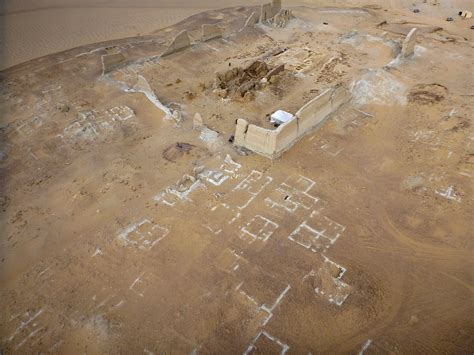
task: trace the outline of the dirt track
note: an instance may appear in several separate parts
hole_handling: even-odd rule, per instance
[[[5,353],[245,353],[359,353],[472,353],[473,345],[473,164],[472,97],[474,85],[465,68],[472,68],[472,43],[463,38],[469,35],[467,21],[453,33],[446,30],[422,32],[414,58],[384,67],[396,57],[403,36],[417,21],[428,27],[437,25],[433,19],[395,16],[380,9],[294,8],[295,20],[285,29],[258,27],[238,32],[252,8],[239,8],[200,14],[153,36],[109,43],[126,53],[130,64],[101,77],[102,43],[46,57],[2,72],[1,223],[0,340]],[[336,112],[321,128],[305,137],[275,162],[234,148],[228,141],[238,117],[265,125],[265,115],[280,107],[292,112],[324,89],[338,84],[353,88],[353,101]],[[254,99],[223,100],[212,93],[215,73],[267,55],[277,47],[289,47],[285,53],[269,58],[270,64],[287,63],[286,71],[271,85],[256,91]],[[199,24],[218,21],[225,26],[225,37],[156,60],[170,36],[186,28],[197,40]],[[182,111],[182,121],[165,119],[143,94],[124,92],[122,84],[135,81],[137,73],[146,78],[161,102]],[[220,134],[216,140],[191,128],[194,112],[201,112],[206,126]]]

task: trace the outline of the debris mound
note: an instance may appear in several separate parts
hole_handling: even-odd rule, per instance
[[[217,73],[214,85],[215,90],[214,91],[217,95],[225,98],[232,97],[240,97],[242,98],[250,94],[254,91],[259,90],[268,83],[272,83],[271,77],[279,74],[284,71],[284,64],[274,67],[270,67],[268,64],[261,60],[256,60],[244,68],[238,67],[229,70],[223,73]]]

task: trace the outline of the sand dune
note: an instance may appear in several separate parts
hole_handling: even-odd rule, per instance
[[[111,39],[116,39],[150,33],[158,29],[169,26],[189,16],[209,9],[226,6],[234,6],[242,3],[255,5],[259,1],[240,1],[236,0],[191,2],[187,1],[163,1],[155,2],[144,0],[135,1],[95,2],[77,0],[66,3],[62,1],[47,0],[37,1],[24,0],[22,1],[7,1],[2,4],[0,20],[0,45],[1,49],[0,70],[38,57],[83,45]]]

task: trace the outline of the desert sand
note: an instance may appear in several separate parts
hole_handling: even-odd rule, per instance
[[[189,0],[161,0],[157,1],[145,0],[128,1],[130,0],[107,1],[73,0],[65,2],[61,0],[2,0],[0,4],[0,46],[2,50],[0,56],[0,70],[36,58],[49,54],[62,51],[83,45],[109,40],[148,34],[178,22],[189,16],[206,10],[244,5],[253,6],[260,3],[256,0],[224,0],[220,1],[212,0],[193,1]],[[372,0],[368,1],[352,0],[336,0],[332,1],[316,0],[290,0],[286,2],[290,6],[306,5],[327,6],[354,6],[370,4],[379,4],[389,9],[399,9],[403,12],[410,8],[413,2],[408,0]],[[442,6],[436,9],[436,16],[450,16],[458,9],[468,7],[470,0],[441,0]]]
[[[474,139],[472,105],[474,93],[472,19],[461,19],[456,12],[469,2],[395,1],[362,2],[354,1],[284,2],[279,23],[272,18],[253,24],[252,13],[260,13],[259,1],[203,1],[196,8],[184,1],[100,3],[72,2],[69,9],[59,1],[12,2],[4,12],[4,19],[24,18],[10,34],[9,68],[0,73],[0,353],[105,354],[219,354],[420,353],[471,354],[474,348],[474,266],[473,219]],[[304,130],[299,116],[289,122],[302,135],[274,160],[258,154],[235,141],[237,119],[244,119],[264,131],[278,129],[268,119],[279,108],[292,114],[330,90],[343,90],[349,97],[317,124]],[[217,25],[222,34],[203,42],[201,25]],[[419,29],[410,46],[403,43],[414,27]],[[74,19],[56,27],[50,16]],[[26,25],[37,20],[36,32]],[[402,48],[414,49],[403,57]]]

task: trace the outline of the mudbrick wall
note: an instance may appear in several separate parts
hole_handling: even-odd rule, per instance
[[[300,139],[320,124],[343,104],[350,100],[350,94],[345,88],[341,87],[329,88],[324,92],[310,101],[297,111],[293,119],[279,126],[276,130],[266,129],[249,123],[244,119],[238,119],[236,124],[235,139],[235,145],[243,147],[262,155],[273,159],[278,157]]]

